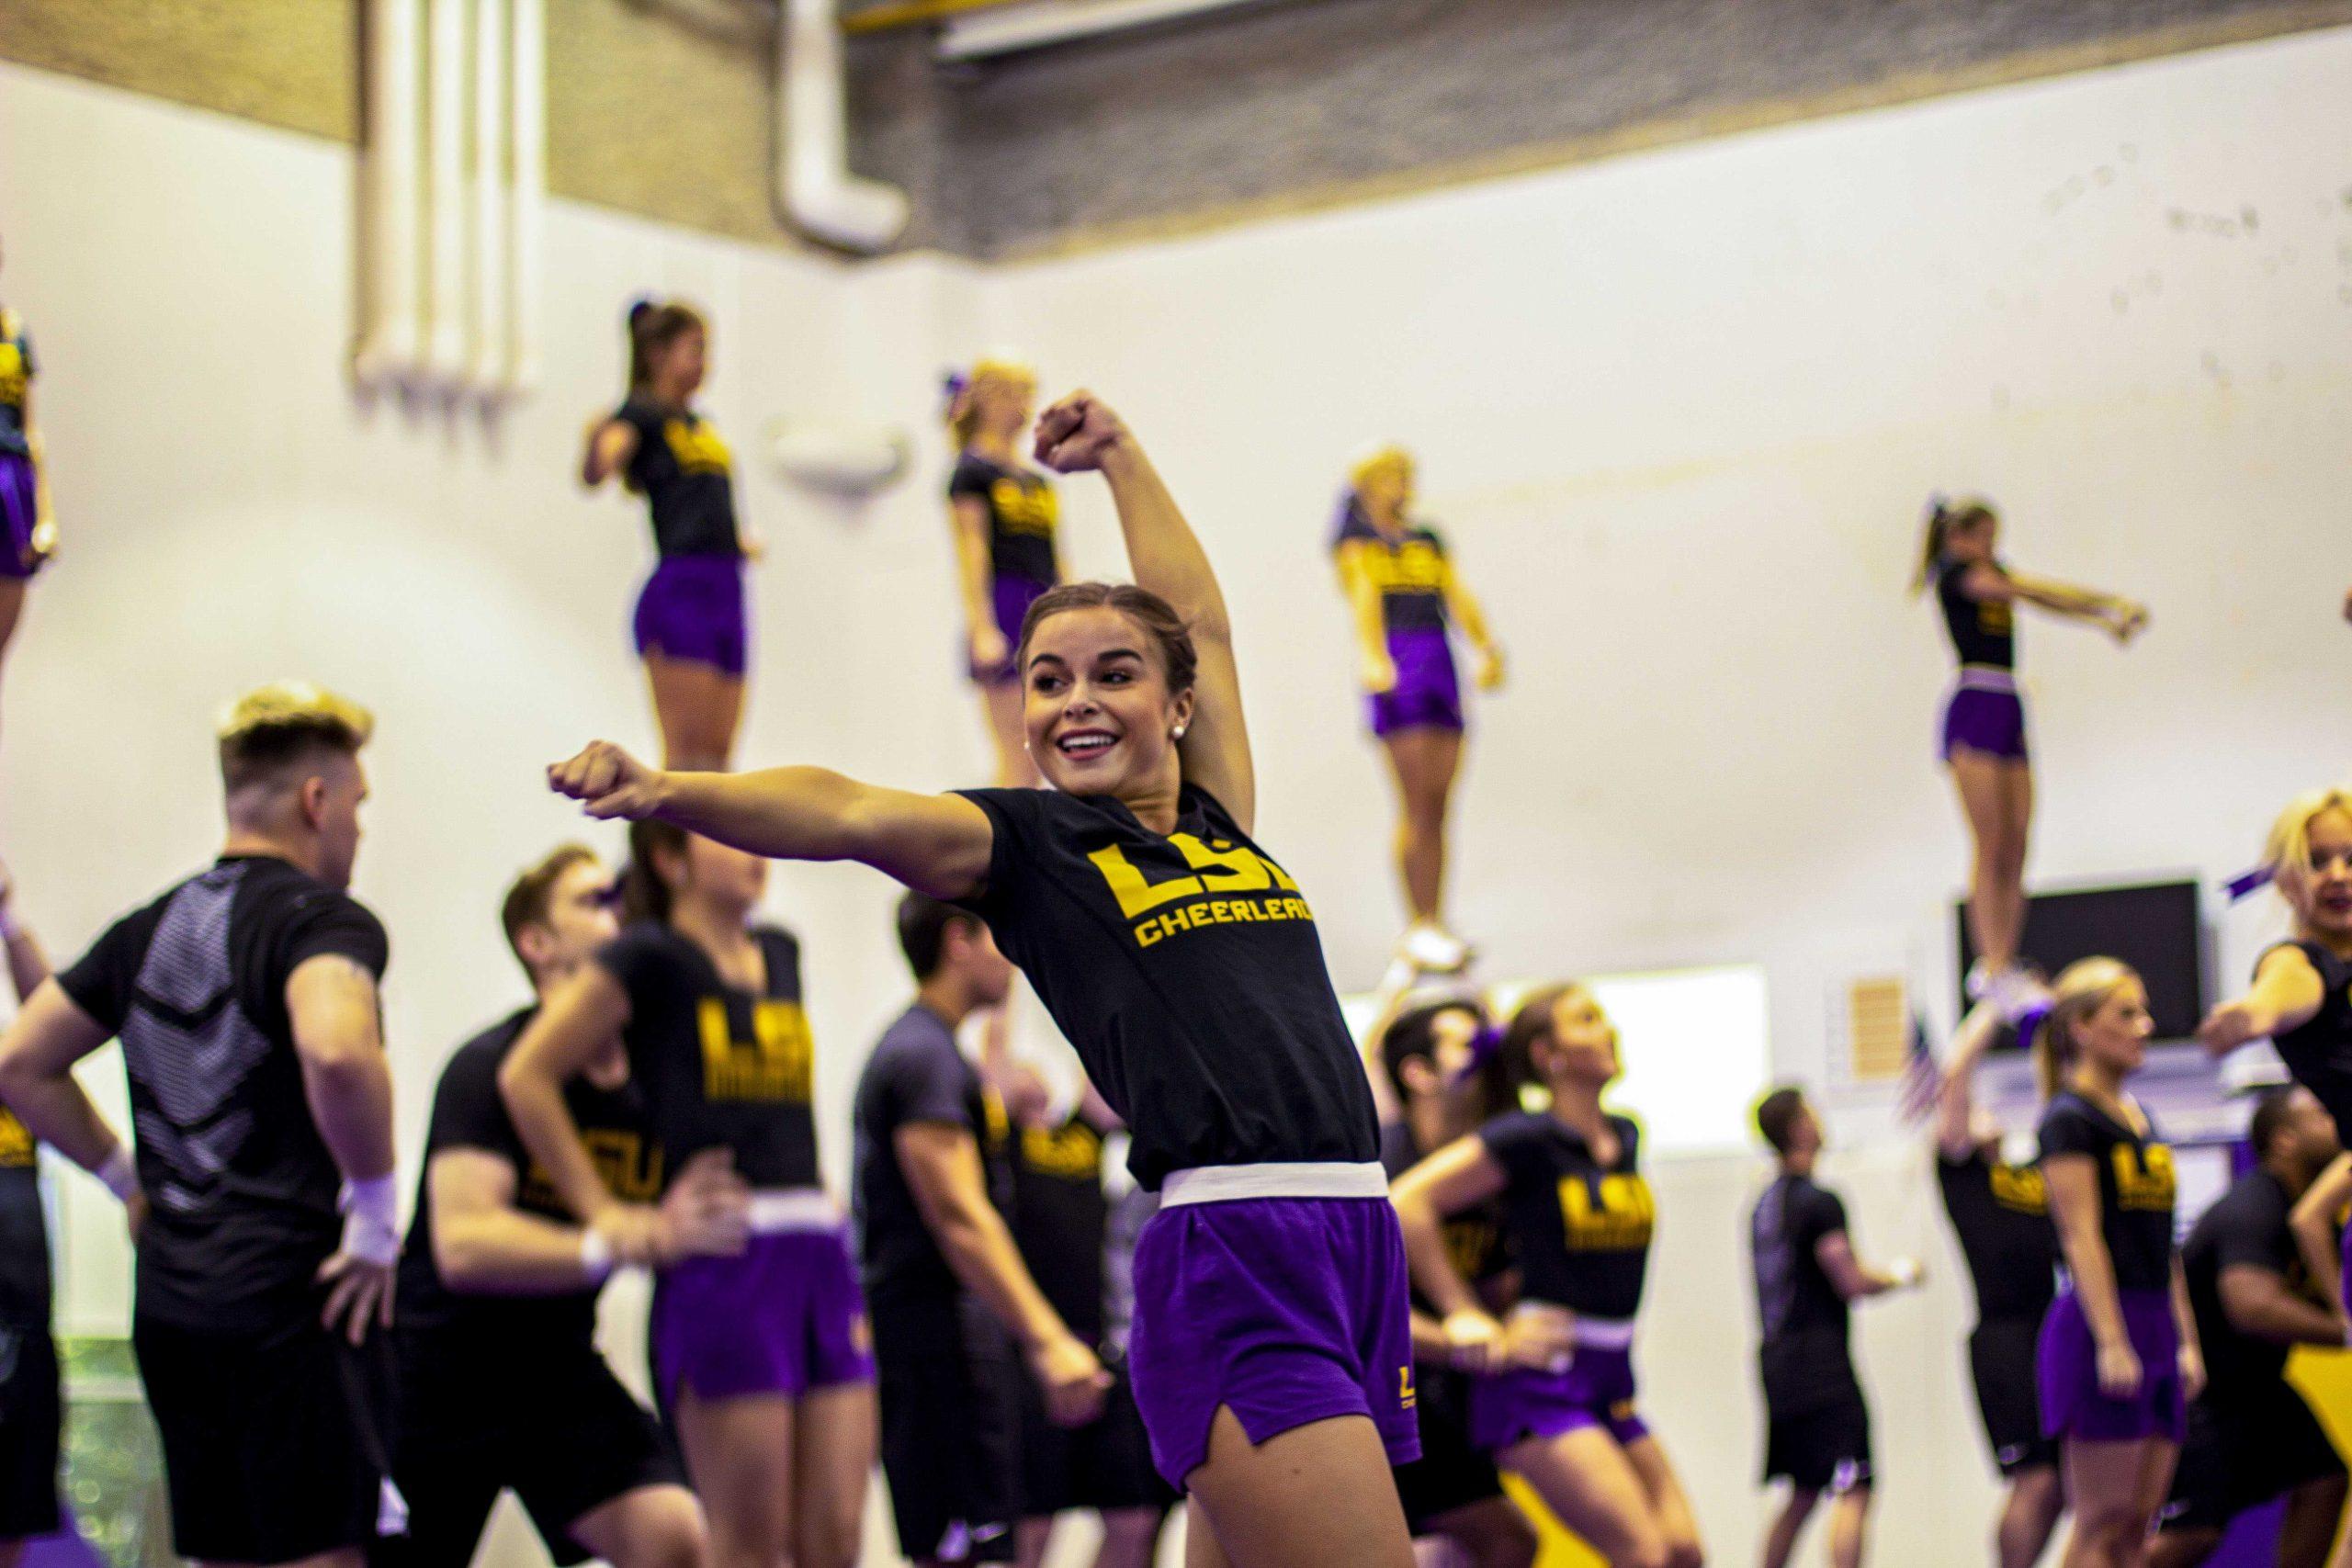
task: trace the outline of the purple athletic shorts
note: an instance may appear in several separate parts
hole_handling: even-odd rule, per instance
[[[2178,1338],[2167,1291],[2122,1291],[2119,1299],[2130,1340],[2143,1366],[2140,1392],[2131,1399],[2111,1399],[2101,1392],[2098,1378],[2096,1345],[2076,1295],[2071,1288],[2062,1292],[2045,1316],[2038,1345],[2037,1371],[2044,1435],[2098,1441],[2126,1441],[2158,1436],[2177,1444],[2184,1439],[2186,1420],[2184,1390],[2177,1368]]]
[[[1252,1446],[1309,1423],[1351,1415],[1372,1418],[1394,1465],[1419,1457],[1404,1252],[1394,1209],[1384,1200],[1368,1198],[1261,1198],[1163,1207],[1145,1226],[1134,1259],[1135,1310],[1128,1359],[1133,1388],[1159,1473],[1179,1489],[1206,1458],[1212,1422],[1219,1405],[1230,1407]]]
[[[1965,671],[1944,707],[1939,756],[1948,763],[1956,750],[1964,750],[2006,761],[2022,762],[2029,760],[2025,716],[2022,703],[2011,682],[1975,677]]]
[[[36,468],[30,457],[21,454],[0,451],[0,578],[21,580],[32,577],[41,563],[33,556],[32,535],[39,520]]]
[[[663,1269],[657,1279],[650,1320],[651,1358],[665,1404],[684,1387],[707,1401],[775,1392],[797,1396],[816,1387],[872,1381],[875,1375],[871,1335],[854,1262],[843,1236],[838,1229],[752,1235],[741,1256],[691,1259]]]
[[[1374,734],[1384,738],[1399,730],[1421,728],[1463,731],[1464,723],[1458,681],[1448,636],[1442,626],[1393,630],[1387,634],[1388,649],[1396,673],[1396,683],[1388,691],[1369,696],[1370,723]]]
[[[996,575],[991,581],[991,594],[995,624],[1008,641],[1008,662],[993,669],[983,669],[967,660],[967,672],[974,682],[987,687],[1016,682],[1019,675],[1010,660],[1016,651],[1027,612],[1034,602],[1054,585],[1014,575]]]
[[[1605,1430],[1623,1447],[1647,1436],[1650,1430],[1637,1412],[1635,1379],[1629,1350],[1579,1348],[1566,1371],[1517,1369],[1472,1380],[1469,1428],[1474,1444],[1495,1452],[1530,1438],[1547,1438],[1592,1427]]]
[[[740,680],[747,669],[748,637],[742,560],[723,556],[679,556],[663,558],[648,580],[637,603],[633,632],[638,654],[703,665]]]

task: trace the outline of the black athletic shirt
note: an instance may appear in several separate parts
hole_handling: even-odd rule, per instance
[[[728,449],[711,423],[691,410],[677,411],[643,400],[630,399],[612,416],[632,426],[639,440],[623,475],[627,488],[648,498],[658,554],[662,557],[695,556],[739,558],[741,554],[731,487],[731,459]]]
[[[1939,600],[1958,661],[1962,665],[2013,670],[2015,663],[2014,605],[2007,601],[1973,599],[1965,590],[1965,580],[1973,563],[1948,560],[1939,568],[1936,584]]]
[[[29,1133],[10,1111],[0,1106],[0,1324],[17,1327],[48,1326],[51,1307],[51,1263],[39,1179],[37,1146]]]
[[[1442,1232],[1452,1263],[1467,1283],[1482,1289],[1518,1266],[1503,1202],[1499,1197],[1442,1221]],[[1408,1122],[1399,1120],[1380,1128],[1381,1162],[1391,1183],[1434,1151],[1422,1150]],[[1415,1309],[1435,1316],[1438,1310],[1414,1282],[1410,1294]]]
[[[2041,1162],[2059,1155],[2088,1155],[2097,1168],[2099,1185],[2101,1229],[2120,1290],[2168,1291],[2171,1278],[2176,1179],[2172,1154],[2150,1118],[2147,1135],[2136,1134],[2079,1094],[2064,1089],[2052,1099],[2040,1127]]]
[[[1447,625],[1444,589],[1448,571],[1445,544],[1434,529],[1416,523],[1393,537],[1379,530],[1356,502],[1346,502],[1332,546],[1335,555],[1349,546],[1363,546],[1359,557],[1381,595],[1385,626],[1387,631],[1442,629]]]
[[[968,451],[959,457],[947,487],[951,500],[978,499],[988,512],[990,574],[1052,585],[1060,580],[1056,540],[1058,515],[1057,497],[1050,484],[1043,476],[1025,469],[1003,466]]]
[[[446,1332],[470,1341],[490,1339],[525,1354],[549,1345],[587,1348],[593,1342],[598,1286],[584,1283],[575,1291],[550,1294],[499,1295],[461,1293],[445,1284],[434,1257],[429,1166],[436,1155],[460,1149],[485,1153],[505,1162],[515,1174],[514,1209],[569,1226],[579,1224],[542,1168],[529,1154],[511,1121],[496,1082],[499,1069],[537,1009],[526,1007],[460,1045],[444,1068],[435,1097],[415,1208],[399,1268],[396,1321],[404,1331]],[[582,1075],[566,1083],[563,1098],[601,1176],[616,1197],[630,1202],[653,1202],[663,1185],[662,1158],[648,1129],[642,1098],[630,1083],[615,1089],[599,1089]]]
[[[24,410],[29,385],[38,373],[32,343],[15,311],[0,308],[0,453],[22,457],[30,454]]]
[[[813,1042],[803,1007],[797,941],[775,927],[754,930],[766,969],[766,994],[756,997],[727,984],[698,943],[664,924],[647,921],[632,925],[597,954],[595,961],[628,991],[631,1018],[623,1034],[633,1079],[644,1096],[648,1120],[672,1174],[706,1147],[728,1147],[737,1173],[756,1190],[818,1187],[820,1179],[813,1113]]]
[[[1003,951],[1024,971],[1097,1088],[1132,1132],[1130,1168],[1140,1184],[1156,1191],[1170,1170],[1268,1162],[1374,1162],[1379,1153],[1370,1088],[1329,979],[1311,912],[1290,876],[1249,840],[1211,794],[1186,783],[1174,831],[1165,839],[1147,829],[1116,799],[1022,788],[958,791],[987,812],[995,831],[985,888],[964,902],[988,921]]]
[[[2018,1320],[2039,1323],[2054,1296],[2056,1273],[2061,1258],[2054,1225],[2050,1216],[2045,1180],[2038,1166],[2011,1166],[1980,1147],[1962,1161],[1939,1157],[1936,1163],[1943,1203],[1960,1244],[1975,1292],[1979,1321]]]
[[[1850,1358],[1849,1308],[1818,1261],[1816,1247],[1824,1238],[1849,1230],[1843,1201],[1804,1176],[1783,1174],[1763,1193],[1751,1215],[1751,1254],[1762,1332],[1759,1358],[1768,1405],[1773,1416],[1784,1418],[1860,1396]]]
[[[1508,1226],[1521,1266],[1524,1296],[1594,1318],[1631,1320],[1642,1299],[1655,1221],[1654,1195],[1638,1168],[1639,1128],[1627,1118],[1612,1115],[1607,1119],[1620,1144],[1617,1158],[1604,1167],[1584,1137],[1549,1114],[1521,1111],[1504,1114],[1484,1124],[1478,1134],[1488,1154],[1508,1174],[1503,1201]]]
[[[853,1197],[866,1296],[878,1306],[921,1302],[952,1302],[962,1289],[924,1221],[899,1157],[895,1138],[900,1127],[929,1122],[965,1130],[973,1135],[980,1151],[991,1201],[1004,1213],[1012,1198],[1001,1137],[991,1135],[994,1126],[980,1075],[959,1050],[947,1021],[919,1002],[886,1029],[862,1072],[854,1097]]]
[[[1075,1111],[1058,1126],[1017,1128],[1012,1138],[1013,1228],[1018,1247],[1035,1282],[1072,1333],[1090,1345],[1100,1345],[1104,1332],[1105,1248],[1109,1202],[1102,1184],[1103,1138]]]
[[[2220,1276],[2225,1269],[2245,1266],[2276,1275],[2300,1294],[2311,1295],[2311,1286],[2289,1223],[2293,1201],[2277,1177],[2258,1168],[2242,1178],[2198,1220],[2182,1249],[2182,1266],[2207,1368],[2210,1400],[2257,1404],[2282,1382],[2290,1348],[2283,1344],[2239,1332],[2230,1322],[2220,1299]]]
[[[115,924],[58,981],[68,998],[104,1029],[119,1035],[129,1078],[140,1183],[152,1208],[136,1248],[136,1312],[156,1321],[199,1327],[266,1328],[317,1309],[316,1269],[340,1245],[340,1173],[311,1115],[286,1005],[287,980],[303,962],[338,954],[380,978],[388,959],[388,940],[379,920],[355,900],[275,857],[226,857]]]
[[[2295,1080],[2317,1097],[2336,1122],[2340,1136],[2352,1141],[2352,964],[2337,958],[2317,943],[2300,942],[2276,944],[2261,956],[2266,959],[2279,947],[2292,946],[2302,952],[2321,978],[2324,994],[2318,1011],[2301,1026],[2275,1033],[2272,1043]]]

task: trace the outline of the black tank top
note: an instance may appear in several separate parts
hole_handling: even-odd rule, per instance
[[[1937,591],[1946,626],[1960,664],[2010,671],[2015,667],[2014,605],[2005,601],[1974,599],[1963,586],[1972,563],[1948,560],[1938,570]]]

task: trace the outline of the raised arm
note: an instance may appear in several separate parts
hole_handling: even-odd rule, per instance
[[[1952,1054],[1939,1080],[1935,1106],[1934,1133],[1939,1157],[1953,1163],[1964,1162],[1978,1146],[1973,1126],[1973,1077],[2002,1022],[2000,1008],[1989,1001],[1980,1001],[1968,1012],[1954,1038]]]
[[[2143,1373],[2123,1319],[2112,1258],[2106,1246],[2100,1220],[2100,1197],[2097,1164],[2087,1153],[2048,1154],[2042,1160],[2050,1206],[2067,1269],[2097,1348],[2098,1382],[2109,1397],[2131,1397],[2140,1387]]]
[[[322,953],[299,963],[286,980],[285,998],[310,1112],[344,1179],[345,1231],[341,1247],[322,1266],[320,1278],[331,1285],[323,1317],[329,1327],[343,1326],[354,1345],[362,1341],[370,1325],[390,1325],[392,1308],[393,1269],[399,1251],[392,1131],[392,1086],[382,1038],[377,977],[364,964],[339,953]]]
[[[1445,565],[1443,594],[1450,617],[1470,643],[1476,655],[1476,678],[1481,689],[1497,690],[1503,684],[1504,666],[1501,649],[1490,634],[1481,604],[1464,581],[1455,564],[1449,558]]]
[[[1392,691],[1398,677],[1387,644],[1383,595],[1367,561],[1372,546],[1361,539],[1351,539],[1338,546],[1336,567],[1348,601],[1357,645],[1360,682],[1367,692],[1377,694]]]
[[[2290,1211],[2290,1226],[2300,1256],[2315,1290],[2340,1324],[2346,1318],[2346,1306],[2342,1291],[2342,1267],[2337,1239],[2336,1218],[2352,1201],[2352,1154],[2339,1155],[2312,1183]]]
[[[951,899],[975,893],[985,880],[993,846],[994,830],[982,809],[961,796],[923,795],[873,786],[820,768],[790,767],[734,774],[674,773],[650,768],[608,742],[595,742],[570,760],[548,769],[550,789],[584,803],[588,815],[601,818],[657,817],[701,836],[773,859],[861,862],[933,897]]]
[[[588,429],[581,471],[582,483],[591,489],[598,487],[615,473],[626,468],[637,451],[639,439],[636,426],[618,417],[604,417],[593,423]]]
[[[2221,1004],[2201,1022],[2197,1035],[2211,1055],[2222,1055],[2253,1041],[2301,1026],[2316,1014],[2326,998],[2324,981],[2307,954],[2293,945],[2273,949],[2260,963],[2253,984],[2245,993]]]
[[[1503,1190],[1508,1174],[1476,1135],[1455,1140],[1404,1173],[1391,1186],[1390,1200],[1396,1212],[1414,1280],[1442,1315],[1442,1333],[1448,1359],[1472,1371],[1505,1354],[1505,1333],[1452,1258],[1443,1235],[1443,1219],[1492,1198]]]
[[[1211,562],[1195,534],[1139,444],[1113,411],[1091,393],[1080,390],[1048,408],[1037,423],[1036,457],[1059,473],[1099,469],[1110,487],[1136,584],[1166,600],[1190,628],[1198,656],[1193,716],[1179,747],[1184,775],[1216,796],[1245,833],[1254,825],[1254,773],[1241,702],[1229,615]]]

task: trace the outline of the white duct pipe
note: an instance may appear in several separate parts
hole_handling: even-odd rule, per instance
[[[428,267],[424,341],[425,374],[448,385],[459,384],[467,373],[465,276],[467,55],[466,0],[429,0],[428,72],[430,86],[427,128],[429,152]]]
[[[368,15],[367,141],[363,164],[362,322],[355,345],[354,372],[363,383],[374,384],[405,374],[415,359],[419,339],[419,230],[420,48],[418,0],[370,0]]]
[[[899,187],[853,175],[848,167],[842,42],[835,0],[783,0],[779,24],[777,155],[778,197],[788,217],[806,232],[825,243],[866,254],[883,249],[903,231],[909,216],[908,197]]]
[[[490,399],[498,396],[504,379],[509,277],[505,264],[508,195],[505,44],[508,29],[507,0],[476,0],[472,72],[473,103],[471,261],[468,378],[473,388]]]
[[[508,207],[506,350],[503,381],[511,391],[527,391],[536,386],[539,372],[539,296],[543,246],[542,226],[546,192],[545,73],[545,0],[511,0],[510,92],[512,186]]]

